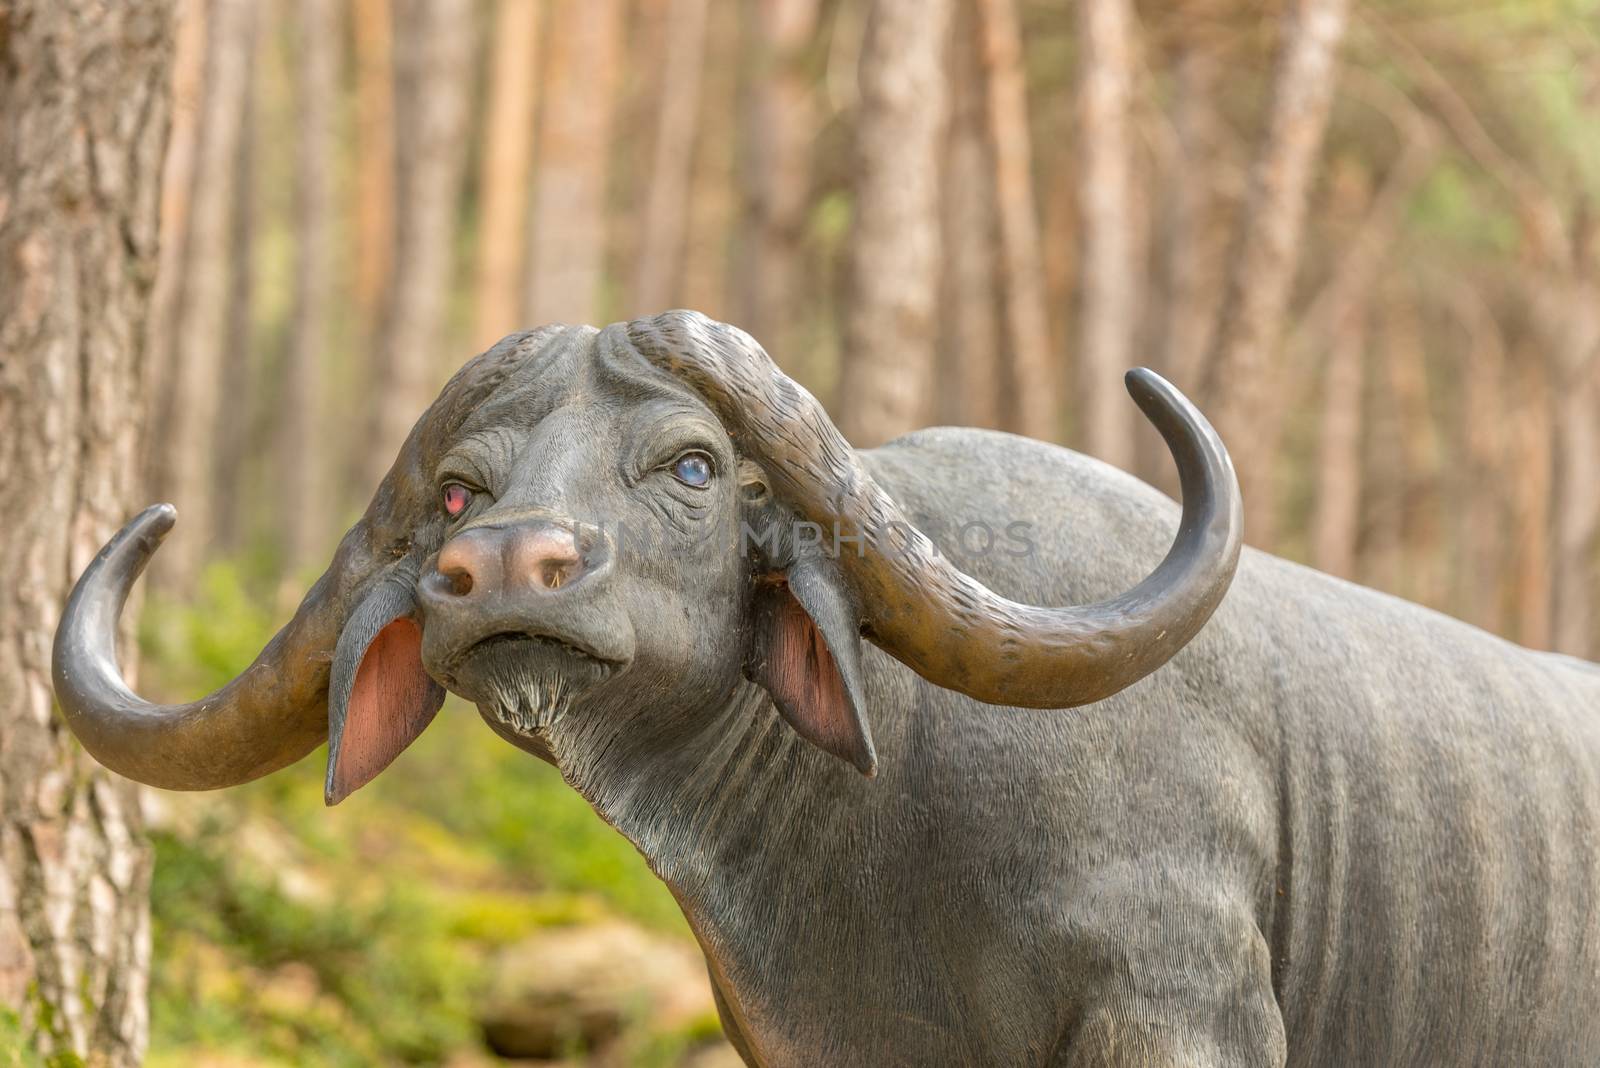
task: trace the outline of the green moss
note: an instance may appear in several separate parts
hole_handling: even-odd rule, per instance
[[[0,1068],[45,1068],[45,1061],[39,1053],[31,1035],[25,1027],[19,1014],[12,1009],[0,1007]]]
[[[84,1068],[84,1060],[67,1047],[67,1038],[58,1023],[54,1005],[45,998],[36,983],[30,983],[26,996],[35,1022],[32,1028],[25,1024],[21,1015],[12,1009],[0,1007],[0,1068]],[[56,1047],[54,1052],[45,1053],[39,1048],[40,1035],[50,1035],[49,1045]]]

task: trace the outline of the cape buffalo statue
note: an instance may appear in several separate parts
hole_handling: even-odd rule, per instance
[[[194,704],[156,706],[133,695],[118,672],[113,641],[125,596],[175,518],[170,506],[151,507],[114,538],[79,580],[55,639],[55,689],[71,730],[110,769],[160,788],[210,790],[282,769],[328,739],[330,804],[372,779],[426,726],[449,689],[472,701],[496,734],[547,761],[641,852],[677,898],[705,953],[726,1031],[747,1063],[764,1066],[909,1065],[1552,1065],[1600,1063],[1600,668],[1524,649],[1437,614],[1241,547],[1240,495],[1226,451],[1199,412],[1153,373],[1130,373],[1129,391],[1166,440],[1181,475],[1183,510],[1135,478],[1067,450],[998,433],[936,428],[858,452],[749,336],[692,312],[675,312],[602,329],[555,327],[510,336],[463,367],[416,425],[373,500],[295,616],[238,679]]]

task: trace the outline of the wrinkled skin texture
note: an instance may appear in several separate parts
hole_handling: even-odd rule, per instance
[[[1600,856],[1600,669],[1527,651],[1437,614],[1247,550],[1228,596],[1209,624],[1166,666],[1113,697],[1073,712],[996,708],[933,685],[872,645],[863,646],[860,685],[878,759],[875,779],[806,740],[777,711],[759,673],[775,575],[793,562],[790,545],[743,555],[732,547],[740,520],[792,518],[698,396],[668,375],[606,349],[589,330],[508,338],[434,407],[348,545],[399,560],[384,580],[418,584],[426,674],[473,701],[499,735],[555,765],[600,815],[632,840],[676,896],[705,952],[729,1037],[751,1065],[1150,1065],[1583,1064],[1600,1048]],[[1000,595],[1035,605],[1090,604],[1129,590],[1162,558],[1179,520],[1175,504],[1131,477],[1066,450],[996,433],[931,429],[861,455],[866,469],[955,563]],[[480,557],[472,601],[448,547],[556,522],[572,526],[581,564],[556,587],[490,597],[489,573],[529,545],[509,542]],[[1027,522],[1031,554],[964,552],[956,535],[965,521]],[[701,488],[675,477],[673,462],[687,451],[708,457],[715,475]],[[448,484],[471,484],[470,502],[453,518],[442,505]]]
[[[800,740],[737,667],[750,595],[746,561],[712,552],[689,564],[667,552],[626,555],[629,578],[650,591],[620,608],[637,647],[629,670],[591,691],[531,740],[484,716],[512,740],[553,760],[603,817],[632,839],[677,896],[706,952],[728,1030],[748,1062],[765,1065],[1578,1063],[1600,1046],[1594,1023],[1600,936],[1593,926],[1600,678],[1591,667],[1531,653],[1424,610],[1249,552],[1219,615],[1170,665],[1121,694],[1074,714],[998,709],[934,687],[872,647],[865,658],[868,710],[882,770],[874,781]],[[939,429],[867,453],[871,471],[955,560],[998,593],[1036,604],[1088,603],[1128,588],[1161,559],[1177,509],[1133,478],[1061,449],[992,433]],[[649,372],[606,381],[589,350],[577,345],[553,364],[513,379],[462,430],[486,427],[497,444],[482,461],[498,491],[486,509],[537,509],[685,528],[731,514],[739,497],[729,476],[704,492],[632,475],[695,445],[731,470],[732,448],[693,396]],[[964,520],[1029,521],[1035,556],[964,555],[953,538]]]
[[[436,537],[450,540],[472,531],[550,521],[576,525],[603,548],[609,568],[542,597],[513,593],[488,610],[471,603],[454,612],[448,591],[426,602],[423,663],[431,675],[480,705],[489,723],[517,744],[556,762],[571,775],[581,774],[599,751],[659,751],[686,743],[705,725],[691,710],[729,697],[741,680],[741,659],[707,652],[735,650],[748,601],[749,563],[723,547],[737,544],[738,458],[714,417],[687,389],[623,356],[604,358],[592,330],[571,330],[517,365],[490,399],[471,413],[452,436],[434,470],[434,482],[471,485],[473,498],[460,515],[442,524]],[[562,721],[546,729],[517,731],[512,703],[524,690],[562,681],[580,690],[616,672],[555,648],[512,643],[462,655],[474,643],[493,634],[526,629],[555,636],[624,671],[613,682],[579,694],[572,716],[563,706],[544,710]],[[704,452],[723,476],[701,489],[683,484],[667,468],[685,452]]]

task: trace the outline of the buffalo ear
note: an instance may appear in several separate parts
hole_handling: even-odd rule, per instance
[[[767,690],[781,715],[799,735],[824,750],[844,760],[869,777],[876,774],[876,757],[864,710],[859,617],[836,566],[824,559],[804,559],[793,564],[780,581],[758,593],[756,638],[748,675]]]
[[[412,591],[397,582],[382,582],[355,610],[340,637],[331,667],[329,691],[329,742],[325,802],[334,806],[385,769],[428,725],[443,703],[445,690],[422,670],[421,635]]]

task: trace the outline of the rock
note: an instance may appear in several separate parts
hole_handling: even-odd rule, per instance
[[[627,923],[609,920],[599,924],[545,929],[503,950],[493,962],[488,991],[477,1015],[488,1045],[501,1057],[552,1059],[602,1047],[637,1025],[655,1031],[673,1031],[716,1011],[703,960],[691,946],[645,932]]]

